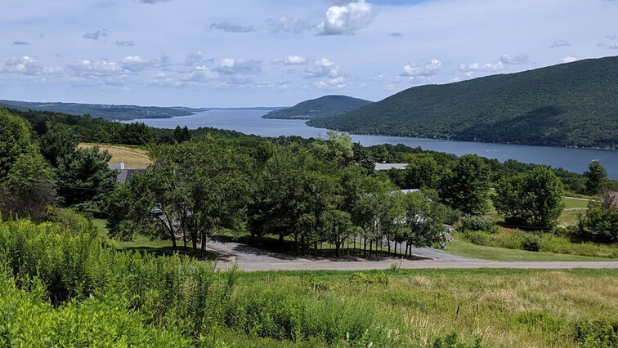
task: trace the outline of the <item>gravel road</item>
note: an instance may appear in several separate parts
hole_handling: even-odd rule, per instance
[[[554,262],[528,261],[506,262],[471,259],[459,256],[451,255],[442,251],[429,248],[416,248],[413,253],[420,258],[416,260],[386,259],[372,261],[363,259],[353,260],[345,260],[322,258],[300,258],[284,255],[265,252],[240,243],[228,242],[209,241],[207,247],[219,254],[218,268],[224,269],[231,266],[236,262],[241,270],[248,271],[288,271],[311,270],[347,270],[351,271],[366,270],[389,270],[394,263],[403,269],[467,269],[490,268],[523,269],[573,269],[577,268],[600,269],[618,269],[618,261],[586,262]]]

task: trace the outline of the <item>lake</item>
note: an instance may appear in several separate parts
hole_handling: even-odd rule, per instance
[[[402,144],[412,147],[422,147],[422,149],[451,153],[456,155],[475,154],[488,158],[504,161],[510,159],[528,163],[544,164],[580,173],[584,172],[591,161],[599,161],[607,170],[609,178],[618,179],[618,151],[612,150],[581,149],[535,146],[482,143],[385,136],[363,135],[352,135],[353,142],[359,142],[365,146],[384,144]],[[311,137],[326,136],[327,129],[308,127],[303,120],[286,120],[266,119],[260,118],[269,111],[259,110],[214,110],[195,114],[191,116],[162,119],[144,119],[136,120],[153,127],[162,128],[174,128],[178,126],[194,129],[201,127],[208,127],[238,131],[244,133],[272,137],[296,135],[307,138]]]

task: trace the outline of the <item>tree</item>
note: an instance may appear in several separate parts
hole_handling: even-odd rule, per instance
[[[31,154],[36,152],[36,147],[31,139],[29,124],[23,119],[19,117],[11,115],[7,110],[0,109],[0,183],[6,180],[8,173],[19,157],[25,154]]]
[[[367,174],[372,174],[375,170],[375,160],[372,158],[370,153],[358,143],[353,143],[353,159],[355,163],[356,163],[366,170]]]
[[[604,243],[614,243],[618,242],[618,209],[616,206],[616,192],[606,192],[601,201],[590,201],[588,208],[585,214],[579,216],[578,235],[587,240]]]
[[[411,247],[425,247],[430,246],[442,240],[442,232],[444,231],[443,222],[443,206],[434,202],[423,193],[416,193],[412,192],[405,195],[403,199],[403,204],[405,213],[404,222],[405,229],[404,232],[404,238],[411,255]],[[406,250],[406,255],[408,254],[408,250]]]
[[[47,133],[41,136],[40,143],[41,153],[45,158],[53,167],[57,167],[59,159],[63,158],[75,151],[79,141],[77,136],[70,127],[62,124],[52,124]]]
[[[104,200],[104,196],[114,191],[118,174],[118,171],[108,169],[108,163],[111,159],[111,155],[106,151],[100,153],[98,147],[79,149],[59,159],[58,166],[55,171],[59,189],[59,194],[63,203],[68,206],[73,206],[77,208],[91,211],[97,213],[100,209]]]
[[[437,163],[433,157],[417,157],[406,167],[405,172],[404,187],[409,189],[432,188],[437,188],[440,177],[440,169]]]
[[[594,161],[589,164],[588,169],[584,174],[586,178],[586,192],[591,195],[595,195],[600,194],[604,186],[607,181],[607,173],[605,169],[599,161]]]
[[[35,152],[20,155],[9,172],[6,180],[0,187],[0,211],[10,212],[22,217],[28,217],[35,221],[42,221],[46,215],[47,208],[54,204],[56,191],[53,182],[53,172],[43,157],[39,154]]]
[[[191,135],[189,130],[186,126],[182,128],[179,126],[177,126],[174,131],[173,136],[174,140],[179,144],[191,140]]]
[[[446,173],[441,181],[439,189],[441,197],[446,204],[467,214],[474,215],[479,215],[485,213],[488,209],[490,173],[490,167],[485,163],[481,157],[474,155],[464,155],[459,158]]]
[[[541,167],[537,167],[531,171],[502,180],[498,185],[496,189],[496,194],[493,198],[494,204],[498,213],[505,217],[505,220],[510,223],[524,224],[536,227],[545,228],[551,228],[557,221],[564,208],[563,198],[564,194],[564,190],[562,182],[549,168]]]
[[[176,248],[176,238],[182,237],[186,245],[190,239],[195,255],[199,244],[202,254],[206,247],[207,238],[224,229],[242,230],[246,212],[248,182],[246,173],[249,169],[247,157],[236,153],[231,147],[210,140],[195,143],[189,142],[171,146],[166,145],[150,148],[154,163],[149,173],[131,180],[127,186],[118,190],[119,199],[110,203],[108,209],[113,217],[110,227],[114,234],[123,238],[132,238],[131,234],[124,233],[123,226],[130,226],[136,224],[154,231],[154,236],[166,236],[173,241],[174,248]],[[142,229],[143,233],[148,233],[148,229]]]

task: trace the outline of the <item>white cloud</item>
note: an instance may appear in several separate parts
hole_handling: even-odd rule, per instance
[[[310,25],[307,21],[297,18],[284,16],[277,18],[271,18],[266,20],[266,25],[269,30],[273,33],[290,33],[297,34],[302,33],[310,27]]]
[[[613,43],[615,44],[608,45],[607,48],[610,49],[618,49],[618,43]]]
[[[419,63],[413,63],[405,65],[403,68],[404,71],[399,76],[415,77],[413,76],[428,76],[435,75],[442,66],[442,63],[436,59],[432,59],[425,62]]]
[[[29,43],[28,42],[20,41],[15,41],[14,40],[13,45],[29,45]]]
[[[284,60],[284,64],[287,65],[302,65],[306,63],[306,59],[304,57],[296,55],[290,55]]]
[[[214,69],[216,72],[227,75],[256,75],[261,73],[262,69],[262,60],[249,60],[241,59],[227,58],[221,60]]]
[[[607,44],[603,43],[597,43],[596,47],[607,47]]]
[[[312,78],[327,77],[335,78],[339,77],[340,71],[340,67],[335,63],[323,58],[323,59],[315,62],[313,66],[309,66],[305,69],[304,74],[307,77]]]
[[[115,62],[103,60],[104,61],[94,61],[87,59],[78,60],[68,66],[67,68],[72,75],[90,78],[108,76],[121,73],[124,73],[124,70]]]
[[[577,58],[572,56],[567,56],[569,57],[566,57],[562,59],[562,63],[569,63],[574,62],[578,60]]]
[[[107,30],[103,29],[102,30],[98,30],[93,32],[88,32],[83,35],[83,38],[88,39],[94,40],[98,40],[102,37],[106,37],[109,36]]]
[[[204,81],[217,79],[219,76],[218,72],[212,71],[208,66],[199,66],[194,68],[194,69],[190,74],[185,74],[182,78],[183,81],[193,81],[195,82],[200,81]]]
[[[501,62],[495,63],[497,64],[485,63],[486,64],[476,62],[469,64],[460,64],[459,70],[466,73],[477,72],[490,72],[499,71],[504,69],[504,64]]]
[[[569,42],[565,40],[560,40],[553,42],[549,47],[551,48],[566,47],[571,45],[570,42]]]
[[[5,60],[4,64],[0,66],[0,72],[7,73],[18,73],[28,75],[34,75],[38,74],[41,70],[41,68],[37,62],[37,60],[35,57],[27,56],[12,56]]]
[[[373,8],[370,4],[362,0],[356,2],[352,2],[344,6],[332,6],[327,11],[325,21],[318,26],[318,35],[350,35],[361,29],[368,27],[371,23],[374,17]]]
[[[214,59],[210,58],[205,58],[205,53],[201,51],[194,51],[187,55],[186,59],[185,57],[184,65],[192,67],[199,66],[207,64],[214,62]]]
[[[121,62],[121,68],[129,71],[136,72],[140,71],[153,66],[157,65],[157,62],[148,60],[136,55],[137,56],[128,56],[124,58]]]
[[[344,82],[344,78],[343,77],[339,77],[337,78],[332,79],[325,81],[317,81],[315,82],[315,86],[320,89],[340,89],[346,87],[348,84]]]
[[[245,26],[241,24],[237,23],[225,22],[216,22],[212,24],[211,24],[210,28],[213,29],[220,30],[225,32],[234,33],[246,33],[254,31],[254,30],[253,26]]]
[[[388,34],[389,36],[393,37],[398,38],[403,36],[403,34],[399,32],[392,32]]]
[[[530,63],[528,54],[519,54],[511,56],[512,55],[507,54],[503,54],[500,59],[500,62],[504,64],[516,65],[521,64],[528,64]]]

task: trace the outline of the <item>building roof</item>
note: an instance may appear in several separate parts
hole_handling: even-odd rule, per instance
[[[375,170],[380,171],[386,171],[392,169],[405,169],[409,165],[406,163],[376,163],[375,166]]]
[[[130,180],[133,175],[140,173],[145,173],[148,171],[144,169],[121,169],[117,178],[117,183],[121,184],[125,184]]]

